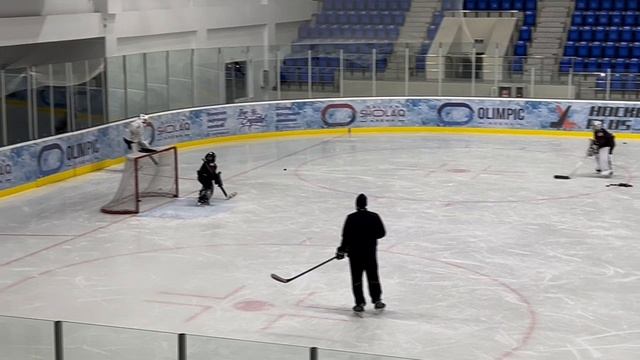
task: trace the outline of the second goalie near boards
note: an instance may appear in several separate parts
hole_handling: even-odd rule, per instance
[[[348,215],[343,228],[341,245],[337,248],[336,257],[339,261],[347,254],[349,259],[353,293],[355,300],[354,312],[362,312],[366,303],[363,291],[363,273],[366,272],[370,297],[375,309],[381,310],[386,306],[381,299],[382,292],[378,273],[377,254],[377,240],[387,235],[382,220],[378,214],[367,210],[367,198],[365,194],[359,194],[356,199],[356,211]]]

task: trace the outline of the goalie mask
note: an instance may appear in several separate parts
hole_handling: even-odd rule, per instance
[[[592,124],[592,129],[594,130],[598,130],[602,129],[602,121],[593,121]]]
[[[211,163],[215,162],[216,158],[216,154],[214,152],[210,152],[206,154],[205,159],[206,162]]]

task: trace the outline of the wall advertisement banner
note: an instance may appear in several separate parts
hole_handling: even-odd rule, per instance
[[[150,116],[152,124],[146,128],[145,139],[153,147],[166,146],[188,141],[224,136],[279,131],[349,127],[380,127],[413,126],[536,129],[583,131],[589,129],[593,121],[602,121],[605,127],[615,132],[640,132],[640,106],[634,103],[610,102],[556,101],[509,99],[421,98],[363,98],[357,99],[309,100],[215,106],[164,113]],[[98,128],[0,149],[0,191],[32,182],[40,178],[104,160],[119,158],[126,154],[126,147],[122,139],[127,134],[126,121]]]

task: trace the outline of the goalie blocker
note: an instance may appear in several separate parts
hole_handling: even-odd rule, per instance
[[[178,178],[177,151],[176,147],[167,147],[152,153],[137,153],[126,156],[125,164],[119,186],[112,200],[101,208],[101,212],[112,214],[130,214],[139,213],[142,199],[152,197],[178,197]]]

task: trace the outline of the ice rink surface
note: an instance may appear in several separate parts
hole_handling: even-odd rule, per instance
[[[617,141],[613,179],[596,178],[593,159],[588,159],[571,180],[553,180],[553,174],[567,174],[585,154],[587,139],[476,135],[345,135],[218,145],[179,152],[181,198],[142,203],[147,211],[135,216],[102,214],[98,209],[110,200],[122,175],[116,167],[0,200],[0,314],[254,340],[425,359],[525,359],[532,360],[589,359],[636,360],[640,351],[640,187],[606,187],[612,183],[634,183],[639,173],[640,143]],[[346,215],[354,209],[355,196],[362,191],[369,196],[369,210],[380,213],[389,234],[379,244],[380,273],[386,310],[377,314],[369,303],[363,317],[353,315],[347,260],[334,261],[286,285],[271,280],[269,273],[290,277],[333,256]],[[235,198],[225,201],[216,187],[211,207],[197,207],[195,173],[205,153],[214,150],[227,190],[239,192]]]

